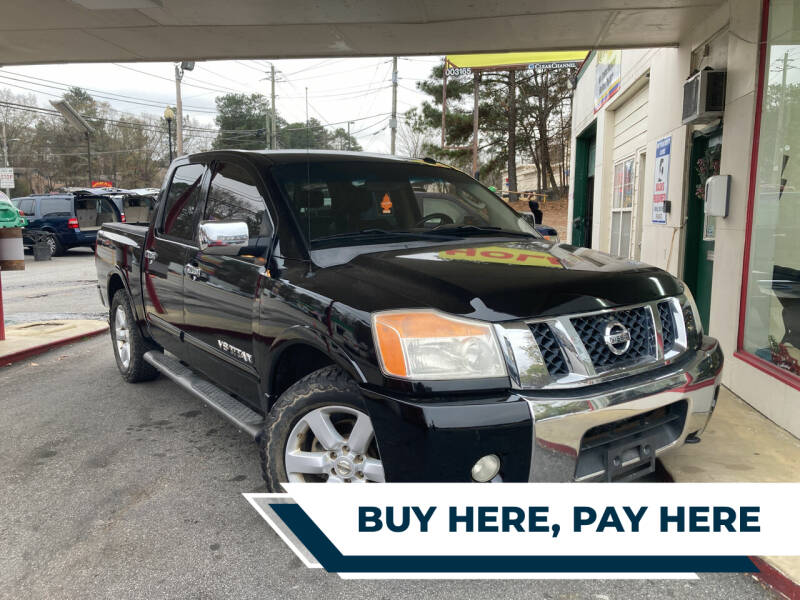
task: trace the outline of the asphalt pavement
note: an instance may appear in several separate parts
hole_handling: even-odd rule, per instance
[[[306,569],[240,494],[263,489],[255,444],[214,413],[166,379],[136,385],[124,384],[118,374],[107,335],[52,351],[27,362],[0,369],[0,592],[0,598],[348,598],[497,598],[614,600],[638,598],[749,599],[778,597],[749,576],[738,574],[703,574],[698,581],[517,580],[499,581],[346,581],[324,571]]]
[[[2,272],[3,299],[6,325],[11,325],[28,322],[64,319],[105,319],[107,314],[100,301],[96,286],[97,281],[92,248],[76,248],[68,251],[64,256],[54,257],[50,260],[36,262],[31,254],[25,254],[25,271],[6,271]]]

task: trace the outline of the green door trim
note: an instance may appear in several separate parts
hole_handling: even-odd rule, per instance
[[[573,197],[572,232],[572,246],[585,246],[587,239],[584,223],[588,211],[587,202],[593,201],[587,197],[588,177],[588,171],[590,155],[589,149],[596,134],[596,121],[594,121],[576,136],[575,161],[575,167]]]
[[[720,135],[723,127],[719,126],[709,130],[693,133],[690,154],[686,213],[687,217],[684,251],[683,279],[694,296],[703,325],[707,332],[709,325],[715,242],[704,240],[704,210],[702,200],[696,197],[696,189],[700,182],[700,177],[697,171],[697,162],[705,156],[709,140]]]

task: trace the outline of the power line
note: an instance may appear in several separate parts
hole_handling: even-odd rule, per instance
[[[174,79],[140,70],[129,66],[117,63],[110,63],[116,66],[122,68],[145,75],[173,83],[174,83]],[[214,87],[210,87],[197,84],[182,82],[182,85],[217,92],[227,93],[231,92],[240,93],[236,90],[233,90],[229,88]]]
[[[20,79],[4,74],[8,72],[1,69],[0,78],[15,81],[20,81],[32,85],[60,90],[66,90],[75,87],[91,92],[97,97],[109,100],[158,108],[162,107],[166,104],[160,101],[134,97],[81,86],[77,85],[64,83],[24,74],[12,73],[25,79]],[[203,112],[215,114],[217,110],[211,110],[203,108],[186,106],[197,112]],[[29,80],[32,79],[49,83],[47,84]]]
[[[368,68],[372,65],[363,65],[355,68],[342,71],[338,71],[327,73],[323,75],[319,75],[299,78],[293,78],[297,81],[302,81],[310,79],[318,79],[341,75],[342,74]],[[381,65],[390,63],[391,59],[387,60],[384,60],[376,64],[376,68],[381,66]]]

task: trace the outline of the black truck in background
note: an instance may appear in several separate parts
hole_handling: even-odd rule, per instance
[[[654,470],[656,456],[700,437],[715,407],[723,358],[716,340],[704,336],[690,292],[679,280],[659,269],[589,249],[549,242],[491,191],[461,172],[428,159],[416,160],[343,152],[275,151],[215,151],[178,158],[170,167],[149,227],[109,222],[99,231],[96,255],[99,292],[109,311],[113,349],[123,378],[132,383],[165,374],[257,440],[267,487],[279,491],[281,482],[479,481],[483,482],[631,480]]]

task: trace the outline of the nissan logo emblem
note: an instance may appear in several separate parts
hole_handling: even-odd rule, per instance
[[[607,346],[612,353],[616,355],[621,355],[628,351],[631,343],[631,337],[628,328],[618,321],[611,321],[606,324],[603,338]]]

